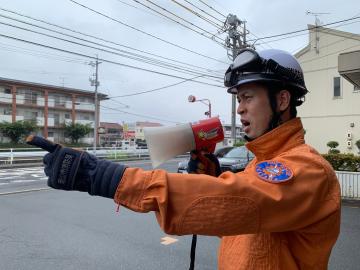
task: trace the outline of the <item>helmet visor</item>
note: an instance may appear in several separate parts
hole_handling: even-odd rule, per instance
[[[288,68],[281,65],[273,59],[265,59],[260,56],[256,51],[252,49],[247,48],[240,51],[238,55],[228,69],[225,74],[224,81],[224,86],[231,88],[236,88],[242,80],[247,80],[248,76],[256,74],[264,76],[272,76],[272,78],[285,83],[293,84],[297,84],[300,88],[304,88],[306,91],[303,76],[301,72],[292,68]]]
[[[233,69],[238,69],[236,70],[243,69],[250,64],[256,62],[259,57],[259,56],[254,50],[246,49],[244,50],[242,50],[235,59],[233,63]]]

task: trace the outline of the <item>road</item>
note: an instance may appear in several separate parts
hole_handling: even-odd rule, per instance
[[[168,269],[188,269],[191,236],[167,236],[159,228],[153,213],[143,214],[138,214],[121,207],[118,213],[112,200],[103,198],[89,196],[83,193],[58,191],[46,188],[46,180],[41,167],[33,168],[0,170],[0,251],[1,269],[12,270],[69,269],[145,269],[149,270]],[[359,269],[360,261],[358,254],[360,247],[360,209],[357,204],[344,204],[342,208],[342,225],[340,237],[333,251],[330,261],[329,269],[333,270],[354,269]],[[215,237],[200,237],[198,241],[196,264],[196,269],[216,269],[217,260],[216,255],[219,240]],[[151,166],[149,160],[139,162],[129,162],[128,166],[138,166],[149,170]],[[176,171],[177,160],[173,160],[164,164],[163,168],[169,171]]]

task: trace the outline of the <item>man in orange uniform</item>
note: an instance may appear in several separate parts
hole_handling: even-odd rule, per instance
[[[301,68],[296,59],[288,53],[277,50],[266,50],[258,53],[250,49],[243,49],[226,72],[225,81],[229,93],[236,94],[239,102],[238,111],[248,142],[245,146],[257,156],[242,172],[236,173],[228,172],[222,173],[218,178],[207,175],[169,173],[163,170],[145,171],[139,168],[127,168],[122,165],[98,159],[86,153],[52,144],[38,137],[29,138],[29,143],[41,146],[51,152],[44,157],[45,171],[49,177],[48,184],[57,189],[86,191],[90,194],[113,198],[116,203],[138,212],[154,211],[160,226],[166,233],[178,235],[194,234],[216,236],[222,236],[218,260],[219,270],[312,269],[327,269],[329,256],[339,234],[340,222],[340,188],[334,171],[318,152],[304,142],[304,130],[300,119],[296,117],[296,107],[302,104],[304,96],[307,92]]]

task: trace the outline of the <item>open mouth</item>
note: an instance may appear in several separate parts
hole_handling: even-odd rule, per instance
[[[243,131],[246,133],[250,132],[249,131],[250,126],[250,122],[245,120],[241,120],[242,125],[243,127]]]
[[[249,126],[250,124],[251,123],[245,120],[241,120],[242,125],[245,127]]]

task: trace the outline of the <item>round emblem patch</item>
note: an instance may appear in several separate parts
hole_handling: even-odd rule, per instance
[[[256,166],[256,172],[259,178],[265,181],[275,183],[281,183],[287,181],[291,179],[293,175],[293,173],[290,168],[289,168],[282,163],[281,162],[273,161],[265,161],[258,163]]]

